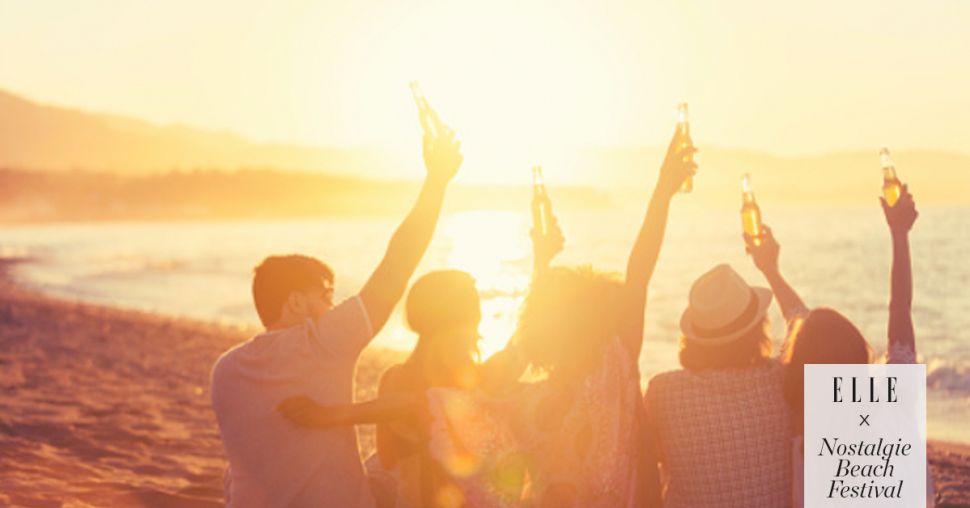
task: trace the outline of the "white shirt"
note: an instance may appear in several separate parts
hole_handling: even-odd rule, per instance
[[[215,364],[212,373],[212,400],[230,467],[226,494],[229,507],[374,507],[374,501],[359,459],[356,433],[352,426],[324,430],[299,428],[285,419],[275,408],[289,396],[305,395],[324,405],[352,403],[353,375],[358,356],[374,334],[368,316],[360,297],[353,297],[336,306],[321,317],[289,328],[262,333],[224,353]]]

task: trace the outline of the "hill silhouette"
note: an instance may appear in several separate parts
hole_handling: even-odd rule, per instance
[[[399,156],[373,148],[312,147],[296,145],[254,143],[236,134],[180,126],[160,126],[137,119],[40,104],[0,90],[0,167],[16,171],[61,172],[74,169],[89,173],[85,186],[97,180],[109,186],[110,175],[170,177],[188,186],[211,180],[198,175],[218,173],[225,188],[246,187],[246,182],[231,183],[230,175],[237,171],[261,173],[272,167],[287,173],[289,183],[264,181],[285,187],[301,179],[296,172],[311,172],[319,176],[313,181],[330,189],[329,198],[356,203],[352,209],[380,210],[384,205],[360,206],[369,196],[356,191],[364,189],[363,179],[401,178]],[[749,150],[702,145],[697,158],[700,168],[694,187],[699,202],[718,204],[737,201],[739,175],[751,172],[759,200],[773,204],[851,204],[873,199],[879,193],[880,175],[876,153],[879,147],[808,156],[785,157]],[[607,192],[622,201],[628,198],[640,200],[653,181],[664,151],[659,147],[619,146],[596,148],[575,148],[572,154],[557,154],[559,167],[548,166],[547,174],[569,175],[568,184],[588,187]],[[970,204],[970,155],[949,150],[892,149],[901,178],[910,184],[922,204]],[[6,175],[6,185],[30,180]],[[480,197],[468,192],[470,202],[484,202],[484,189]],[[465,161],[469,170],[482,171],[473,159]],[[600,194],[585,200],[592,204],[605,202]],[[143,185],[147,180],[131,180],[130,185]],[[46,179],[47,190],[58,186]],[[347,191],[341,198],[335,188]],[[167,194],[175,201],[177,192]],[[113,186],[119,193],[124,185]],[[319,204],[313,210],[324,212]]]
[[[294,170],[324,171],[339,174],[350,174],[388,163],[376,152],[363,148],[325,148],[294,145],[253,143],[233,133],[204,130],[181,125],[161,126],[129,117],[89,112],[37,103],[13,94],[0,90],[0,166],[34,170],[55,170],[78,169],[125,174],[142,174],[210,167],[226,168],[253,167],[276,167]]]
[[[868,151],[858,150],[808,156],[784,157],[752,151],[703,146],[695,158],[700,166],[694,184],[694,194],[698,201],[720,206],[726,202],[738,202],[740,189],[740,176],[745,173],[751,174],[758,200],[771,205],[832,205],[871,204],[881,192],[882,174],[877,155],[878,147]],[[970,155],[936,150],[902,149],[891,151],[900,179],[908,184],[921,204],[970,205]],[[593,151],[585,155],[581,164],[604,168],[598,172],[602,179],[617,183],[610,189],[623,198],[642,199],[644,185],[636,183],[645,180],[652,182],[664,153],[659,149],[643,147],[619,147]]]

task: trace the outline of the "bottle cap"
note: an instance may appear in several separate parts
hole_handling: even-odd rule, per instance
[[[682,124],[687,123],[688,119],[688,105],[685,101],[678,104],[678,123]]]
[[[881,167],[885,168],[894,167],[894,163],[891,156],[888,148],[882,147],[879,153]]]

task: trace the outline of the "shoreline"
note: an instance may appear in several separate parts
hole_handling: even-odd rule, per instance
[[[226,463],[209,400],[209,370],[218,356],[231,346],[250,337],[250,329],[67,300],[47,295],[14,281],[8,270],[18,261],[0,260],[0,393],[0,470],[5,471],[0,486],[0,505],[71,504],[79,506],[147,506],[196,507],[222,506],[222,476]],[[942,507],[970,506],[970,443],[930,441],[927,446],[930,466]],[[369,346],[357,366],[355,395],[358,400],[374,397],[379,376],[388,365],[404,358],[404,353]],[[362,457],[373,451],[373,425],[358,428]]]

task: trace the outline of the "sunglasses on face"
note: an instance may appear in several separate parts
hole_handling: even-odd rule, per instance
[[[305,290],[306,294],[310,295],[315,296],[319,295],[323,300],[328,301],[332,301],[334,294],[334,286],[327,284],[317,287],[315,287]]]

